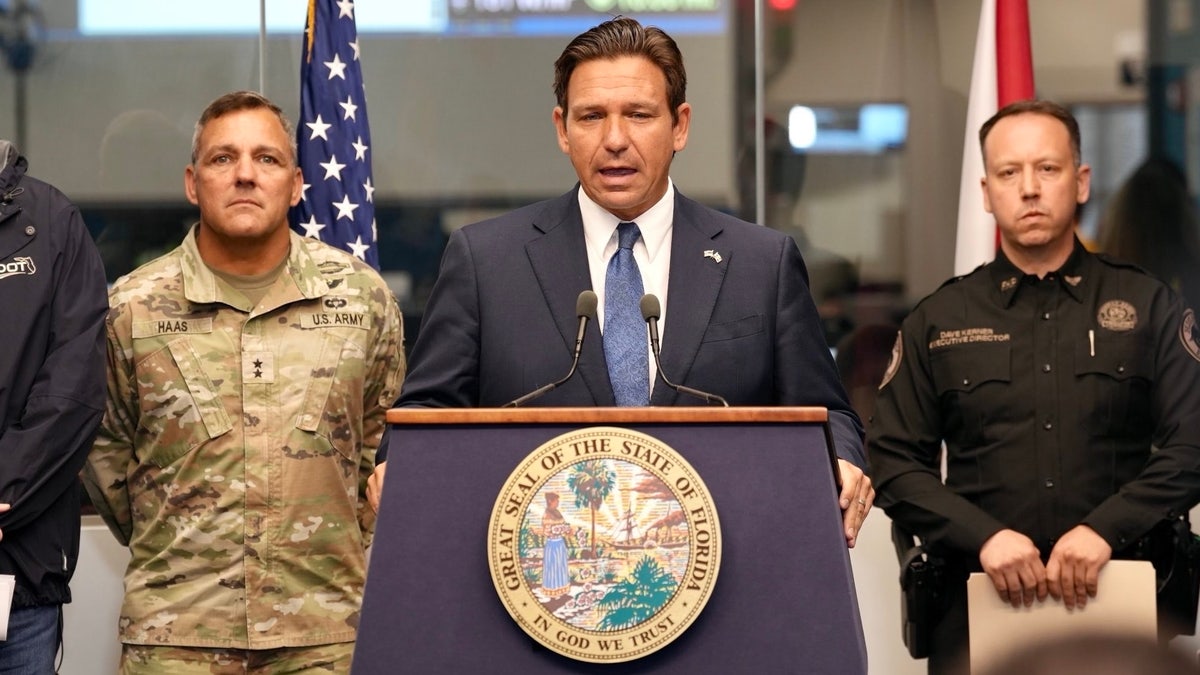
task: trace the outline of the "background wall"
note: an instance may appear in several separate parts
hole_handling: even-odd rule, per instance
[[[806,0],[767,31],[768,114],[779,119],[794,102],[841,104],[893,101],[909,105],[909,142],[892,166],[865,169],[837,158],[815,158],[802,208],[788,225],[805,228],[819,245],[860,263],[865,278],[899,283],[910,305],[952,274],[953,236],[966,97],[979,4],[960,0]],[[364,34],[361,39],[372,121],[376,194],[379,201],[438,200],[454,204],[534,199],[559,193],[572,182],[568,163],[556,146],[551,125],[551,64],[566,38],[442,38]],[[259,54],[256,36],[214,39],[80,38],[68,30],[75,22],[73,1],[44,1],[49,35],[27,77],[27,152],[33,172],[84,203],[182,203],[181,178],[196,113],[213,97],[232,88],[258,88]],[[1119,84],[1118,62],[1144,33],[1144,8],[1131,0],[1029,0],[1038,94],[1067,102],[1140,100],[1142,89]],[[691,77],[689,96],[695,110],[691,140],[672,171],[683,192],[721,208],[739,208],[733,35],[680,37]],[[266,92],[294,116],[298,107],[299,37],[273,34],[266,47]],[[14,97],[0,97],[0,137],[14,137]],[[16,90],[13,73],[0,69],[0,93]],[[749,3],[730,0],[731,12],[749,13]]]
[[[958,0],[801,0],[786,24],[768,30],[769,114],[779,115],[795,102],[842,104],[897,100],[910,106],[909,142],[901,152],[873,161],[852,157],[813,158],[801,203],[781,227],[803,227],[816,243],[857,263],[864,280],[896,283],[910,305],[952,274],[953,239],[968,83],[978,18],[978,2]],[[471,203],[559,194],[573,181],[568,164],[556,147],[551,126],[551,66],[566,38],[446,40],[371,35],[361,38],[374,141],[377,200],[446,201],[457,210],[443,214],[446,228],[484,214]],[[84,203],[184,204],[180,183],[195,116],[212,97],[232,88],[258,88],[258,47],[255,38],[85,41],[60,37],[49,41],[28,80],[29,154],[33,171]],[[1124,103],[1141,101],[1144,91],[1121,83],[1118,65],[1144,33],[1143,3],[1130,0],[1029,0],[1037,93],[1067,103]],[[689,97],[695,109],[691,139],[672,171],[681,189],[689,195],[731,210],[739,207],[734,49],[729,37],[681,38],[690,76]],[[93,522],[84,527],[83,552],[68,613],[64,675],[107,673],[116,659],[115,627],[126,555],[103,526]],[[898,571],[884,514],[874,511],[852,556],[873,674],[898,675],[924,673],[924,663],[910,660],[900,641]],[[279,35],[267,43],[267,94],[296,115],[299,40]],[[43,2],[50,27],[73,24],[73,3],[68,0]],[[15,125],[9,96],[0,94],[0,137],[11,137]],[[785,29],[792,47],[786,58],[772,63]],[[15,78],[6,70],[0,73],[0,92],[14,92]],[[1096,139],[1084,137],[1085,158]],[[738,12],[749,3],[729,0]]]
[[[552,123],[552,64],[569,38],[392,37],[365,33],[360,39],[369,103],[377,200],[429,199],[456,200],[539,196],[563,192],[574,182],[569,163],[557,146]],[[35,172],[81,202],[176,202],[182,200],[182,171],[189,158],[194,121],[205,104],[232,88],[259,89],[259,56],[257,36],[215,39],[85,38],[64,36],[47,41],[28,78],[28,139],[24,149]],[[725,36],[686,36],[679,38],[691,77],[689,99],[695,109],[691,139],[674,177],[695,198],[728,202],[732,197],[731,46]],[[267,40],[265,92],[294,119],[298,113],[300,40],[278,35]],[[0,136],[11,137],[15,124],[11,99],[0,97]],[[0,93],[14,86],[12,73],[0,72]]]

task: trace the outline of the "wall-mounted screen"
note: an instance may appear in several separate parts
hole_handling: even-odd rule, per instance
[[[831,154],[875,154],[902,148],[906,142],[908,126],[907,105],[895,103],[873,103],[853,106],[814,106],[796,105],[791,108],[788,115],[788,142],[796,151]]]
[[[726,28],[726,0],[368,0],[360,3],[343,0],[340,4],[353,9],[360,33],[417,33],[474,36],[574,35],[609,17],[620,13],[637,17],[643,23],[657,25],[673,35],[722,33]],[[260,27],[259,4],[242,0],[208,0],[202,3],[164,2],[160,0],[78,0],[78,31],[86,36],[142,36],[236,34],[257,33]],[[303,29],[308,0],[267,0],[265,21],[268,32],[295,32]]]

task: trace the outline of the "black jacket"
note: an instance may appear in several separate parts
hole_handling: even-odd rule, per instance
[[[1080,243],[1061,269],[1042,278],[1023,274],[1000,252],[995,261],[947,284],[920,303],[904,323],[877,401],[868,444],[878,492],[876,502],[898,523],[932,543],[976,560],[983,544],[1000,529],[1011,528],[1030,537],[1046,558],[1062,534],[1084,523],[1106,540],[1118,558],[1160,522],[1176,520],[1200,500],[1200,336],[1193,313],[1166,285],[1130,265],[1088,253]],[[941,441],[947,446],[947,477],[943,486],[940,475]]]
[[[78,477],[102,415],[105,397],[104,322],[107,310],[106,281],[100,256],[77,208],[57,188],[25,175],[27,163],[6,140],[0,142],[0,343],[0,501],[11,504],[11,510],[0,514],[0,574],[16,575],[15,608],[70,602],[69,582],[78,556],[80,530]]]

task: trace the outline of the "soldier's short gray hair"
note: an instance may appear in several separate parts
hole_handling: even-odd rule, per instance
[[[296,163],[296,135],[295,128],[280,107],[258,92],[243,90],[225,94],[212,101],[201,114],[195,126],[192,142],[191,162],[194,166],[198,158],[200,135],[207,124],[211,121],[233,112],[248,110],[267,109],[276,115],[290,141],[288,146],[291,152],[293,165]]]

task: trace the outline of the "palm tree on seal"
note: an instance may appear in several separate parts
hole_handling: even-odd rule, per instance
[[[596,559],[596,512],[602,505],[615,484],[616,475],[603,460],[585,460],[574,465],[572,474],[568,477],[567,484],[575,496],[575,504],[577,508],[589,508],[591,516],[590,557]]]

